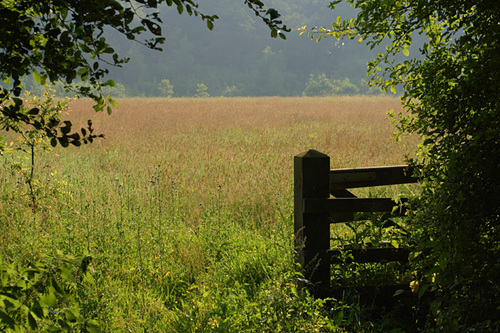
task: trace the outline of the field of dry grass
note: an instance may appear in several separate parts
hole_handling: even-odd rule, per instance
[[[399,99],[388,97],[332,97],[328,98],[220,98],[198,99],[119,99],[120,106],[111,116],[84,111],[91,107],[91,101],[78,101],[73,104],[71,118],[82,124],[90,117],[94,120],[96,131],[105,134],[105,139],[85,148],[86,153],[103,154],[103,162],[115,156],[118,160],[110,165],[102,165],[103,169],[111,173],[137,173],[137,177],[143,176],[158,168],[171,181],[182,184],[187,196],[201,198],[213,196],[220,185],[223,201],[229,204],[234,202],[276,199],[289,194],[292,184],[292,157],[308,149],[315,149],[327,154],[332,158],[332,168],[401,164],[405,163],[405,157],[414,151],[415,139],[397,143],[391,139],[393,129],[386,113],[389,109],[400,110]],[[197,198],[189,209],[195,210]]]
[[[119,145],[121,141],[133,138],[133,142],[140,143],[144,152],[153,149],[159,153],[167,153],[176,148],[174,142],[185,147],[186,138],[190,139],[189,146],[200,153],[228,152],[227,146],[250,146],[256,153],[260,151],[264,153],[274,150],[283,155],[293,154],[311,148],[317,149],[335,157],[336,161],[333,166],[350,166],[395,163],[402,163],[410,148],[390,142],[392,128],[385,112],[391,109],[398,111],[400,104],[398,99],[390,97],[331,97],[329,98],[221,98],[199,99],[125,99],[119,100],[120,107],[110,116],[89,112],[91,101],[77,101],[72,105],[73,113],[71,117],[85,121],[89,117],[93,118],[98,131],[105,133],[108,138],[96,147]],[[172,144],[161,146],[157,145],[167,142]]]

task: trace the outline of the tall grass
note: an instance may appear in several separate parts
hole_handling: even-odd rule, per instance
[[[59,250],[79,257],[92,255],[95,284],[81,300],[81,311],[99,322],[104,331],[240,332],[271,331],[341,331],[338,325],[349,319],[339,308],[327,310],[319,302],[299,294],[296,290],[293,259],[293,156],[313,147],[331,156],[333,168],[402,164],[415,147],[415,137],[402,142],[391,141],[392,129],[385,111],[401,108],[398,99],[385,97],[334,97],[328,98],[219,98],[197,99],[119,99],[120,106],[111,116],[91,113],[91,100],[73,101],[71,114],[65,115],[78,126],[92,118],[97,132],[104,133],[106,138],[80,148],[55,149],[52,154],[44,154],[37,166],[39,210],[34,213],[29,207],[26,184],[12,166],[13,160],[24,157],[14,154],[0,158],[0,203],[1,253],[4,261],[22,261]]]

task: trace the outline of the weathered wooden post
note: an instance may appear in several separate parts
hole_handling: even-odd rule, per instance
[[[295,243],[300,271],[309,282],[307,286],[313,295],[317,297],[327,297],[330,286],[330,263],[327,254],[330,247],[330,221],[328,212],[304,213],[304,199],[315,198],[327,199],[330,195],[329,185],[330,167],[330,157],[315,150],[310,150],[294,157],[294,221]],[[305,287],[306,285],[303,281],[298,287]]]

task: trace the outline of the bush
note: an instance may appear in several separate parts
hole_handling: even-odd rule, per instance
[[[172,96],[174,93],[173,86],[168,79],[164,79],[159,83],[158,88],[159,92],[160,91],[162,96],[167,97],[172,97]]]
[[[338,88],[332,83],[330,79],[327,78],[325,74],[320,74],[315,78],[313,74],[311,74],[307,83],[305,89],[303,93],[304,96],[325,96],[334,95],[339,93]]]
[[[202,98],[206,97],[210,97],[210,96],[207,90],[208,90],[208,88],[205,84],[201,83],[199,84],[197,84],[197,92],[194,97]]]
[[[222,96],[226,97],[230,97],[241,96],[242,92],[242,89],[237,87],[238,86],[232,85],[234,86],[226,86],[222,94]]]
[[[103,87],[103,92],[104,96],[109,95],[115,98],[123,98],[127,97],[126,89],[124,85],[119,83],[117,83],[113,86],[109,86]]]
[[[335,88],[336,91],[338,91],[338,94],[345,95],[356,95],[360,93],[360,89],[354,84],[353,84],[347,77],[342,80],[333,80],[333,84]]]
[[[360,89],[347,78],[345,78],[342,80],[334,80],[328,79],[324,73],[316,76],[312,74],[310,75],[309,80],[306,84],[305,90],[303,92],[303,96],[320,96],[343,95],[355,95],[360,93]]]

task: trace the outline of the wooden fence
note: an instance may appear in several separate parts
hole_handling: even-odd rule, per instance
[[[414,183],[418,180],[412,176],[413,170],[410,166],[395,166],[366,168],[330,170],[330,157],[313,149],[294,157],[294,206],[295,244],[297,251],[297,262],[306,281],[301,282],[301,287],[307,286],[314,296],[322,298],[330,296],[331,270],[331,264],[334,259],[339,257],[341,250],[330,250],[330,224],[352,221],[355,212],[390,212],[392,216],[404,214],[404,206],[400,205],[395,209],[396,202],[389,198],[357,198],[347,189],[354,188],[410,183]],[[396,261],[405,262],[408,258],[409,250],[401,248],[374,248],[352,250],[353,261],[360,262]],[[400,203],[404,203],[406,199],[401,199]]]

